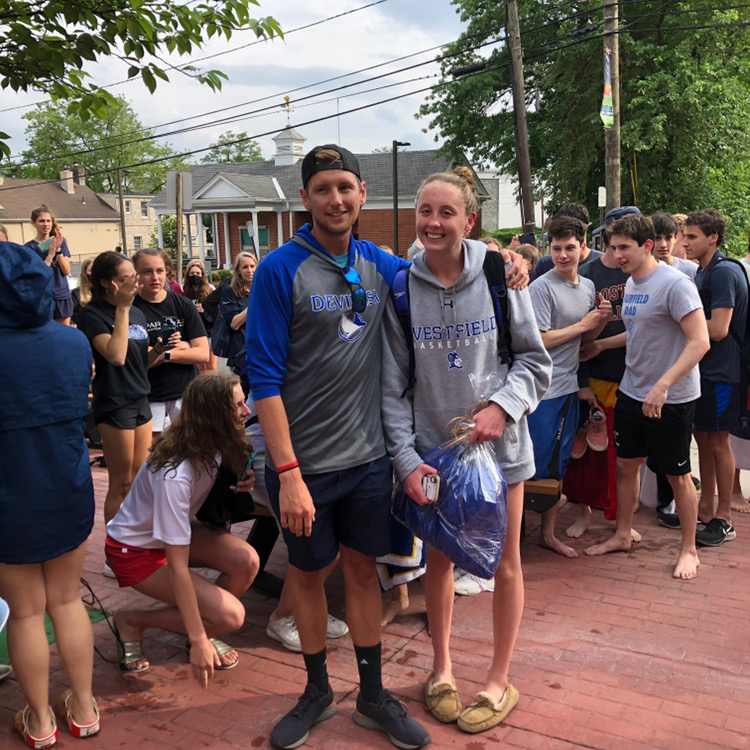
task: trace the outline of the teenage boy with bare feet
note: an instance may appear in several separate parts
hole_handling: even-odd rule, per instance
[[[725,218],[713,208],[691,212],[685,220],[683,243],[688,259],[699,261],[695,282],[703,304],[711,343],[709,352],[702,359],[700,365],[701,396],[696,405],[695,422],[695,436],[698,447],[702,489],[698,510],[699,519],[706,525],[695,533],[699,545],[716,546],[736,538],[736,533],[731,523],[731,500],[735,467],[735,461],[729,439],[729,430],[738,427],[741,401],[741,363],[739,342],[744,341],[748,300],[747,280],[739,264],[727,261],[718,249],[722,242],[725,229]],[[718,489],[718,506],[715,510],[715,489]]]
[[[655,235],[655,243],[652,253],[656,259],[669,265],[694,280],[699,265],[685,258],[684,250],[681,239],[679,248],[677,244],[678,233],[682,237],[681,229],[684,224],[684,214],[679,224],[674,215],[664,212],[659,212],[651,215],[651,219],[654,225]],[[657,505],[656,512],[658,522],[666,528],[679,529],[679,519],[673,511],[674,506],[671,488],[665,475],[660,473],[655,475],[657,487]]]
[[[629,550],[632,544],[632,521],[639,490],[639,471],[642,458],[646,455],[654,468],[665,473],[672,487],[681,524],[682,544],[672,576],[685,580],[695,578],[699,564],[694,531],[697,520],[697,494],[690,476],[690,440],[696,401],[700,394],[698,363],[709,348],[708,332],[701,302],[694,284],[683,274],[656,260],[651,253],[654,245],[654,225],[648,217],[635,214],[620,218],[609,227],[609,243],[622,270],[631,274],[625,289],[623,314],[627,335],[626,368],[615,409],[618,505],[616,532],[609,540],[585,550],[589,556]]]
[[[567,216],[560,216],[551,222],[548,229],[553,270],[539,277],[530,286],[533,307],[542,340],[552,359],[553,367],[551,386],[534,412],[528,415],[528,424],[533,444],[536,469],[535,479],[544,478],[562,479],[572,448],[579,414],[577,370],[582,337],[596,338],[612,314],[611,303],[601,298],[597,301],[594,285],[590,280],[578,277],[578,269],[586,234],[586,227],[580,220]],[[556,506],[542,514],[539,544],[566,557],[577,557],[576,551],[556,538],[554,530],[557,510]]]

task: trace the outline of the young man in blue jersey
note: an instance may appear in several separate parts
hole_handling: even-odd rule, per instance
[[[703,303],[711,343],[710,349],[700,362],[701,395],[696,405],[694,433],[698,448],[702,488],[697,517],[706,525],[696,531],[696,541],[702,546],[717,546],[737,537],[731,522],[731,500],[735,468],[735,462],[729,439],[729,431],[738,428],[742,402],[748,395],[741,392],[742,367],[747,365],[742,361],[739,342],[744,342],[748,301],[747,280],[739,264],[726,261],[719,248],[723,240],[726,226],[724,217],[715,209],[693,211],[686,219],[683,229],[683,243],[688,259],[698,261],[695,282]],[[715,507],[715,488],[718,495],[718,503]]]
[[[352,238],[352,228],[367,197],[356,157],[347,150],[333,145],[314,148],[302,161],[302,202],[312,216],[312,225],[305,225],[292,240],[271,253],[258,265],[251,292],[248,332],[248,375],[267,446],[266,482],[273,510],[281,524],[289,552],[287,579],[309,682],[295,707],[276,724],[269,739],[275,748],[292,748],[304,743],[311,727],[335,714],[336,705],[326,670],[327,604],[323,585],[328,568],[339,553],[346,587],[346,611],[360,676],[360,691],[352,717],[359,725],[386,732],[393,743],[402,748],[418,748],[430,742],[429,734],[381,684],[381,597],[374,558],[389,551],[388,521],[393,472],[386,453],[380,417],[380,325],[394,275],[405,261],[382,252],[374,244]]]

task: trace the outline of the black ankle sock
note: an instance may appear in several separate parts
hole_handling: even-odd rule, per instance
[[[315,654],[303,654],[306,669],[307,673],[308,683],[316,687],[320,692],[325,693],[328,691],[329,685],[327,670],[326,649]]]
[[[354,646],[360,678],[360,692],[363,699],[367,702],[375,702],[383,688],[381,674],[381,645],[379,642],[377,645],[369,647],[362,647]]]

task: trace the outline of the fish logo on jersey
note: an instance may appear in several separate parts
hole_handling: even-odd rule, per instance
[[[449,370],[456,369],[460,370],[463,369],[463,365],[462,360],[458,353],[454,352],[447,353],[447,357],[449,364]]]
[[[349,312],[341,315],[338,326],[338,333],[341,339],[349,343],[357,341],[361,336],[367,323],[362,318],[359,313],[353,312]]]

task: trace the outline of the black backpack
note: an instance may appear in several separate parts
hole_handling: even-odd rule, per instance
[[[749,425],[748,414],[748,388],[750,384],[750,283],[744,265],[734,258],[721,255],[717,263],[730,262],[739,267],[745,280],[748,296],[746,318],[742,337],[733,328],[730,320],[729,333],[738,345],[740,353],[740,404],[739,425],[741,430],[746,431]],[[699,292],[707,320],[711,315],[711,293],[709,280],[715,265],[712,265],[703,272],[704,276],[702,287]]]
[[[483,264],[483,268],[495,310],[497,325],[497,350],[501,363],[510,366],[513,358],[511,345],[510,320],[505,273],[505,265],[501,254],[487,251]],[[409,370],[407,386],[401,395],[402,399],[413,388],[416,381],[415,374],[415,360],[410,311],[409,278],[409,267],[398,270],[394,278],[391,291],[394,306],[404,333],[409,354]]]

